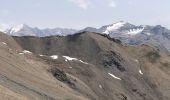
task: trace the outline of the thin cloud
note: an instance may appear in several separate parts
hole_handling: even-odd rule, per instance
[[[116,2],[112,0],[112,1],[109,2],[108,6],[113,8],[117,7],[117,6]]]
[[[91,4],[90,0],[68,0],[70,1],[77,5],[79,7],[83,9],[87,9],[90,5]]]

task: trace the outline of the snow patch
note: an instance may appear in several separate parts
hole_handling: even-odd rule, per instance
[[[40,55],[42,54],[38,55],[41,57],[46,56],[44,55]]]
[[[31,54],[33,53],[27,50],[25,50],[21,52],[23,52],[23,53],[27,54]]]
[[[82,63],[87,64],[88,64],[88,63],[81,60],[77,60],[80,61]]]
[[[142,76],[143,74],[143,73],[140,68],[139,72]]]
[[[27,50],[25,50],[19,53],[20,55],[23,54],[31,54],[33,53]]]
[[[124,27],[125,22],[117,22],[119,23],[115,23],[107,27],[105,31],[102,33],[109,34],[111,32],[116,30],[122,27],[123,25]]]
[[[65,59],[66,62],[69,62],[67,61],[69,60]]]
[[[50,56],[51,58],[55,60],[58,59],[58,55],[54,55]]]
[[[21,55],[25,53],[19,53]]]
[[[122,79],[110,73],[108,73],[109,75],[116,79],[120,80]]]
[[[79,60],[77,58],[73,58],[68,56],[62,56],[66,59],[64,60],[70,61],[75,60]]]
[[[67,56],[62,56],[64,57],[66,62],[69,61],[78,61],[84,64],[88,64],[88,63],[83,61],[76,58],[74,58]]]
[[[140,28],[136,29],[131,29],[126,33],[129,35],[136,35],[141,33],[144,29],[145,28]]]
[[[4,45],[6,45],[8,44],[4,42],[0,42]]]
[[[99,88],[103,89],[101,88],[103,88],[101,84],[100,83]]]

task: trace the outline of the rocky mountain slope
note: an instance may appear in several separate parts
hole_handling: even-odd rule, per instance
[[[66,84],[56,79],[52,74],[50,70],[51,70],[52,65],[47,63],[41,59],[37,57],[32,53],[28,51],[21,49],[23,48],[18,47],[18,44],[12,40],[12,38],[8,36],[1,33],[0,32],[1,37],[3,34],[3,38],[0,39],[1,40],[0,45],[0,83],[0,99],[3,100],[69,100],[67,99],[76,100],[74,99],[81,100],[87,100],[87,97],[86,97],[72,89]],[[59,71],[59,76],[60,74],[61,79],[65,79],[66,81],[70,82],[72,78],[68,79],[63,71],[57,69],[54,71]],[[79,85],[78,80],[78,85],[82,86],[81,82]],[[71,77],[68,73],[67,76]]]
[[[163,51],[169,53],[170,51],[170,30],[169,30],[166,28],[159,25],[155,26],[143,25],[137,26],[129,23],[127,22],[121,21],[119,22],[104,26],[98,29],[89,27],[82,30],[83,31],[93,32],[97,32],[103,34],[108,34],[110,37],[118,39],[125,43],[133,45],[143,44],[145,43],[149,43],[159,48]]]
[[[29,99],[39,99],[43,98],[47,99],[76,100],[81,100],[85,99],[90,100],[170,100],[170,93],[169,89],[170,85],[170,57],[153,46],[149,44],[133,45],[123,44],[118,40],[111,38],[107,35],[102,35],[97,33],[89,32],[83,32],[78,34],[66,36],[64,37],[56,36],[37,38],[39,37],[13,37],[16,42],[25,50],[24,56],[24,60],[22,57],[21,59],[17,58],[19,55],[17,52],[13,58],[6,56],[9,59],[18,59],[18,61],[14,62],[10,62],[10,60],[5,60],[15,65],[19,69],[15,69],[16,73],[22,72],[18,77],[22,77],[20,81],[16,80],[17,78],[12,79],[19,74],[9,73],[13,76],[11,79],[15,80],[22,87],[27,87],[21,91],[34,91],[35,94],[29,95],[29,92],[17,92],[18,94],[28,98]],[[9,86],[1,85],[5,87],[11,91],[20,91],[20,88],[11,88],[15,86],[11,84]],[[12,71],[11,67],[3,67],[1,63],[0,66],[6,69]],[[9,77],[7,72],[1,71],[4,76]],[[5,51],[8,55],[12,55],[5,50],[0,55],[3,55]],[[30,71],[29,76],[23,72]],[[29,53],[32,52],[30,56],[25,55],[25,53]],[[29,64],[22,64],[23,60]],[[49,85],[49,91],[46,89]],[[25,75],[27,76],[23,78]],[[33,69],[36,68],[37,70]]]

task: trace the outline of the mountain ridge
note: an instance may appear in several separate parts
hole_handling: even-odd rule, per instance
[[[13,36],[33,36],[38,37],[57,36],[64,36],[73,35],[82,32],[95,32],[101,34],[105,34],[111,37],[112,38],[118,39],[124,43],[132,45],[138,45],[146,43],[150,43],[152,44],[161,50],[165,52],[170,53],[170,30],[160,25],[153,26],[145,25],[141,25],[137,26],[129,23],[129,22],[120,21],[112,24],[103,26],[99,28],[88,27],[84,29],[77,31],[79,30],[69,29],[60,28],[48,29],[48,28],[46,29],[32,28],[26,25],[20,25],[17,27],[12,28],[7,31],[6,33]]]
[[[112,40],[108,35],[89,32],[83,32],[78,34],[70,35],[63,37],[58,36],[44,37],[39,38],[37,37],[14,37],[18,44],[20,44],[22,48],[30,51],[38,57],[41,54],[40,58],[45,59],[43,60],[53,65],[52,69],[53,68],[58,68],[63,70],[64,72],[69,73],[82,81],[93,91],[94,95],[89,95],[90,99],[107,100],[163,100],[169,97],[168,92],[165,88],[169,85],[169,81],[164,81],[169,79],[169,57],[158,49],[153,46],[148,44],[136,45],[131,45],[123,44],[117,41]],[[57,55],[58,59],[49,60],[49,57],[53,55]],[[86,94],[87,92],[78,89],[82,94]],[[56,73],[59,72],[54,70],[53,74],[58,78]],[[62,64],[65,58],[62,57],[69,57],[69,61],[67,58]],[[82,62],[78,61],[81,60]],[[81,63],[83,62],[87,63]]]
[[[112,30],[114,31],[118,29],[123,27],[127,28],[128,26],[129,30],[131,26],[132,28],[137,27],[141,27],[139,28],[146,27],[156,27],[158,26],[163,27],[160,25],[141,25],[137,26],[128,22],[122,21],[118,21],[120,22],[115,22],[111,24],[103,26],[99,28],[91,27],[87,27],[83,29],[77,30],[78,29],[66,28],[58,28],[60,27],[52,28],[47,28],[41,29],[37,27],[31,27],[26,24],[20,24],[10,27],[12,28],[8,28],[1,30],[1,31],[14,36],[21,36],[19,35],[21,34],[15,35],[14,33],[18,32],[19,31],[23,28],[26,27],[24,28],[36,29],[40,31],[47,31],[50,30],[51,31],[56,29],[60,30],[64,29],[63,30],[65,29],[69,31],[66,32],[71,31],[72,31],[71,33],[67,33],[66,35],[63,33],[64,34],[62,35],[62,33],[57,33],[59,34],[55,33],[54,35],[56,35],[64,36],[73,34],[79,32],[87,31],[99,33],[102,33],[108,34],[107,32],[105,33],[106,30],[105,30],[102,32],[102,29],[111,27],[109,26],[112,26],[113,29]],[[46,35],[41,32],[42,33],[36,35],[35,33],[33,34],[32,35],[33,36],[42,37],[53,35],[54,34],[48,34],[48,31],[46,34]],[[31,36],[31,35],[27,34],[24,35],[24,33],[22,34],[21,35],[22,36]],[[110,28],[109,30],[106,31],[109,31],[110,30],[111,32]],[[41,34],[43,35],[41,36],[40,34]],[[165,28],[164,26],[163,28]],[[168,29],[167,27],[166,29]],[[117,29],[116,28],[117,26]]]
[[[5,100],[7,99],[12,100],[14,99],[19,100],[23,100],[22,97],[28,100],[33,100],[35,99],[40,100],[44,99],[45,100],[92,100],[169,100],[170,98],[169,94],[170,92],[168,88],[170,87],[170,57],[163,52],[153,46],[149,44],[135,45],[130,45],[122,43],[116,39],[112,38],[105,34],[102,34],[90,32],[82,32],[77,34],[65,36],[38,37],[30,36],[18,37],[14,36],[12,37],[8,35],[0,33],[0,76],[2,81],[0,83],[0,90],[4,89],[9,91],[0,91],[0,97]]]
[[[57,35],[61,36],[65,36],[69,34],[72,34],[77,32],[77,30],[66,28],[50,28],[40,29],[36,27],[31,27],[25,24],[18,24],[20,25],[16,25],[10,28],[4,29],[4,30],[3,32],[12,36],[32,36],[43,37]]]

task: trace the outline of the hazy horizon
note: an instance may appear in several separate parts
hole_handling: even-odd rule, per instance
[[[27,1],[19,0],[1,0],[0,9],[0,26],[3,27],[8,27],[13,25],[22,24],[26,24],[32,27],[45,28],[53,28],[57,27],[77,29],[81,29],[87,27],[97,27],[97,28],[101,26],[106,25],[120,21],[124,20],[122,21],[128,22],[137,25],[161,25],[170,29],[170,15],[167,9],[170,9],[169,5],[170,1],[168,0],[160,1],[162,0],[156,0],[158,1],[152,0],[141,0],[143,1],[135,0],[126,0],[128,1],[120,0],[105,0],[101,1],[97,0],[50,0],[31,0]]]

